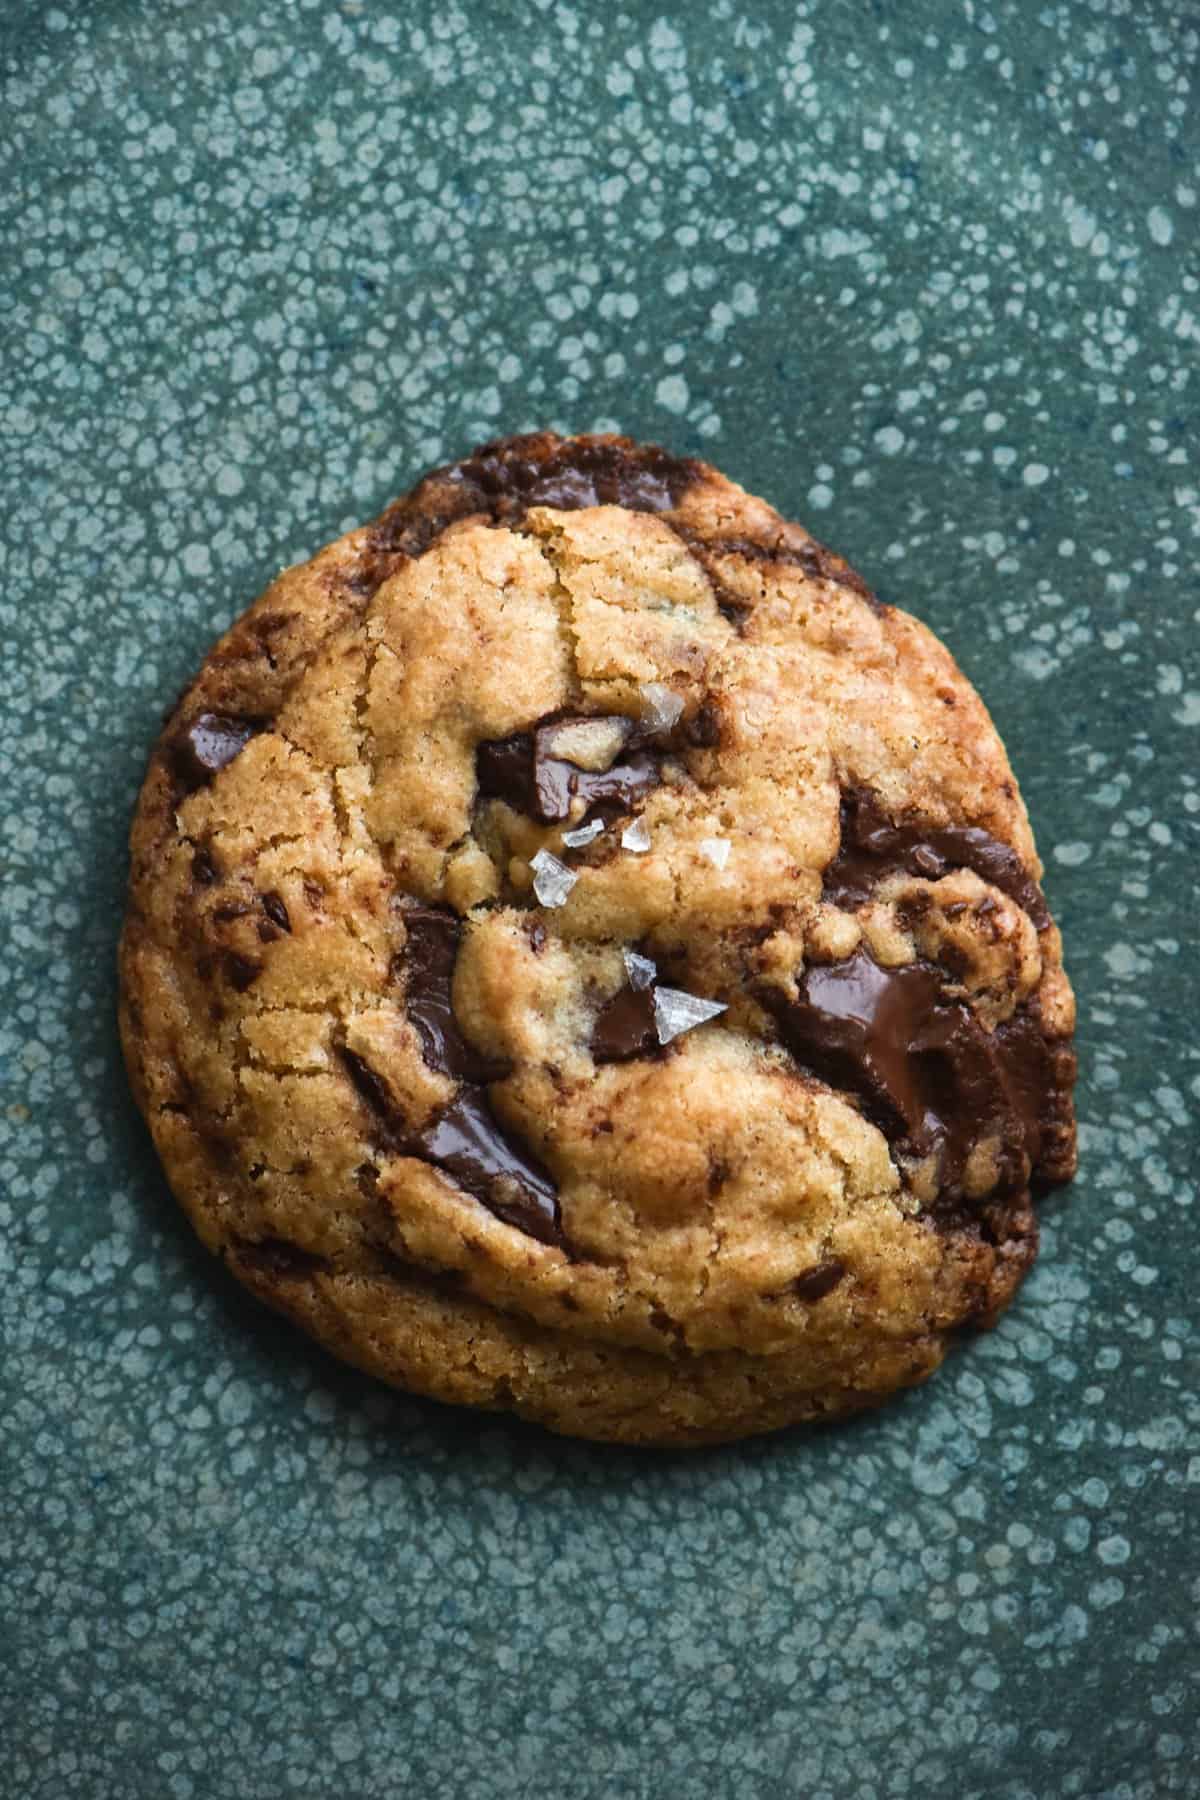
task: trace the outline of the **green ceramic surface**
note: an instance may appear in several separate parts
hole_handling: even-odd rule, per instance
[[[1198,13],[1193,0],[831,0],[692,3],[100,0],[52,6],[0,3],[0,802],[4,951],[0,975],[0,1792],[5,1800],[449,1796],[461,1799],[1140,1800],[1199,1795],[1200,1369],[1196,1315],[1198,667]],[[399,1397],[340,1367],[237,1293],[177,1216],[125,1088],[112,1015],[127,822],[157,721],[216,633],[272,576],[480,437],[537,425],[622,428],[704,456],[793,514],[944,636],[991,706],[1025,788],[1081,1004],[1081,1177],[1044,1208],[1044,1256],[998,1330],[964,1344],[930,1385],[854,1426],[685,1457],[603,1450]]]

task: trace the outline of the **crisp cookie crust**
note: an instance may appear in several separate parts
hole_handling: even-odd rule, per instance
[[[130,899],[121,952],[121,1030],[132,1081],[175,1192],[204,1240],[244,1283],[341,1355],[388,1380],[446,1400],[513,1410],[558,1431],[641,1444],[698,1445],[860,1409],[931,1373],[959,1325],[994,1321],[1037,1253],[1032,1191],[1074,1173],[1072,1001],[1024,807],[987,712],[942,645],[911,617],[876,602],[849,566],[709,467],[619,438],[539,435],[489,444],[275,582],[219,642],[170,717],[152,757],[133,828]]]

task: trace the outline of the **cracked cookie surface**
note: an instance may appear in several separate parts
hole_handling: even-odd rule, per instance
[[[169,719],[151,761],[133,829],[130,899],[122,948],[122,1035],[133,1084],[175,1191],[202,1237],[244,1283],[338,1353],[391,1381],[443,1399],[512,1410],[562,1432],[630,1442],[696,1445],[860,1409],[931,1373],[960,1325],[994,1321],[1037,1253],[1033,1193],[1073,1174],[1073,1005],[1024,807],[988,713],[947,652],[916,620],[878,603],[846,564],[706,465],[618,439],[541,435],[489,444],[275,582],[216,646]]]

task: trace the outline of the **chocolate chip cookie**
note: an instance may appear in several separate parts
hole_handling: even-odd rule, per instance
[[[619,438],[536,435],[487,444],[274,583],[218,643],[171,715],[152,757],[133,827],[131,892],[121,955],[123,1042],[134,1087],[175,1192],[204,1240],[246,1285],[342,1356],[410,1390],[531,1418],[561,1432],[641,1444],[696,1445],[862,1409],[932,1372],[959,1326],[996,1320],[1036,1255],[1035,1193],[1074,1172],[1072,1001],[1025,811],[988,713],[945,649],[917,620],[877,601],[846,563],[706,465]]]

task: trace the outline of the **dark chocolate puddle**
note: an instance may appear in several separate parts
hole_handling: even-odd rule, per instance
[[[840,905],[857,906],[867,901],[880,879],[897,869],[914,876],[936,881],[953,868],[968,868],[1011,898],[1024,909],[1040,932],[1051,922],[1042,891],[1013,848],[978,827],[936,826],[919,821],[894,822],[886,816],[872,790],[855,787],[844,792],[841,803],[841,842],[836,856],[823,873],[823,898]]]
[[[544,824],[562,823],[570,816],[573,800],[583,800],[587,816],[603,818],[607,822],[627,813],[662,781],[656,755],[640,749],[615,761],[607,771],[590,771],[552,753],[550,745],[564,725],[591,723],[591,719],[555,716],[508,738],[480,742],[476,754],[476,775],[481,796],[504,799],[511,807]]]
[[[1020,1008],[1011,1020],[989,1033],[965,1002],[948,994],[944,971],[924,961],[885,969],[863,947],[841,962],[806,967],[798,979],[795,1000],[765,983],[755,988],[756,997],[775,1017],[782,1040],[798,1064],[822,1081],[855,1094],[894,1148],[917,1158],[940,1152],[940,1187],[949,1198],[959,1193],[970,1151],[983,1136],[999,1135],[1000,1193],[1025,1188],[1042,1157],[1044,1132],[1056,1115],[1062,1067],[1029,1007]]]
[[[401,965],[407,981],[407,1005],[429,1066],[460,1079],[460,1090],[420,1130],[411,1127],[397,1106],[385,1080],[363,1057],[343,1046],[339,1053],[352,1083],[374,1117],[386,1143],[401,1154],[419,1157],[441,1169],[501,1219],[539,1241],[564,1246],[557,1190],[549,1172],[498,1122],[483,1085],[505,1071],[479,1054],[464,1040],[452,1007],[452,980],[462,926],[454,914],[436,908],[411,908],[403,914],[408,935]]]

